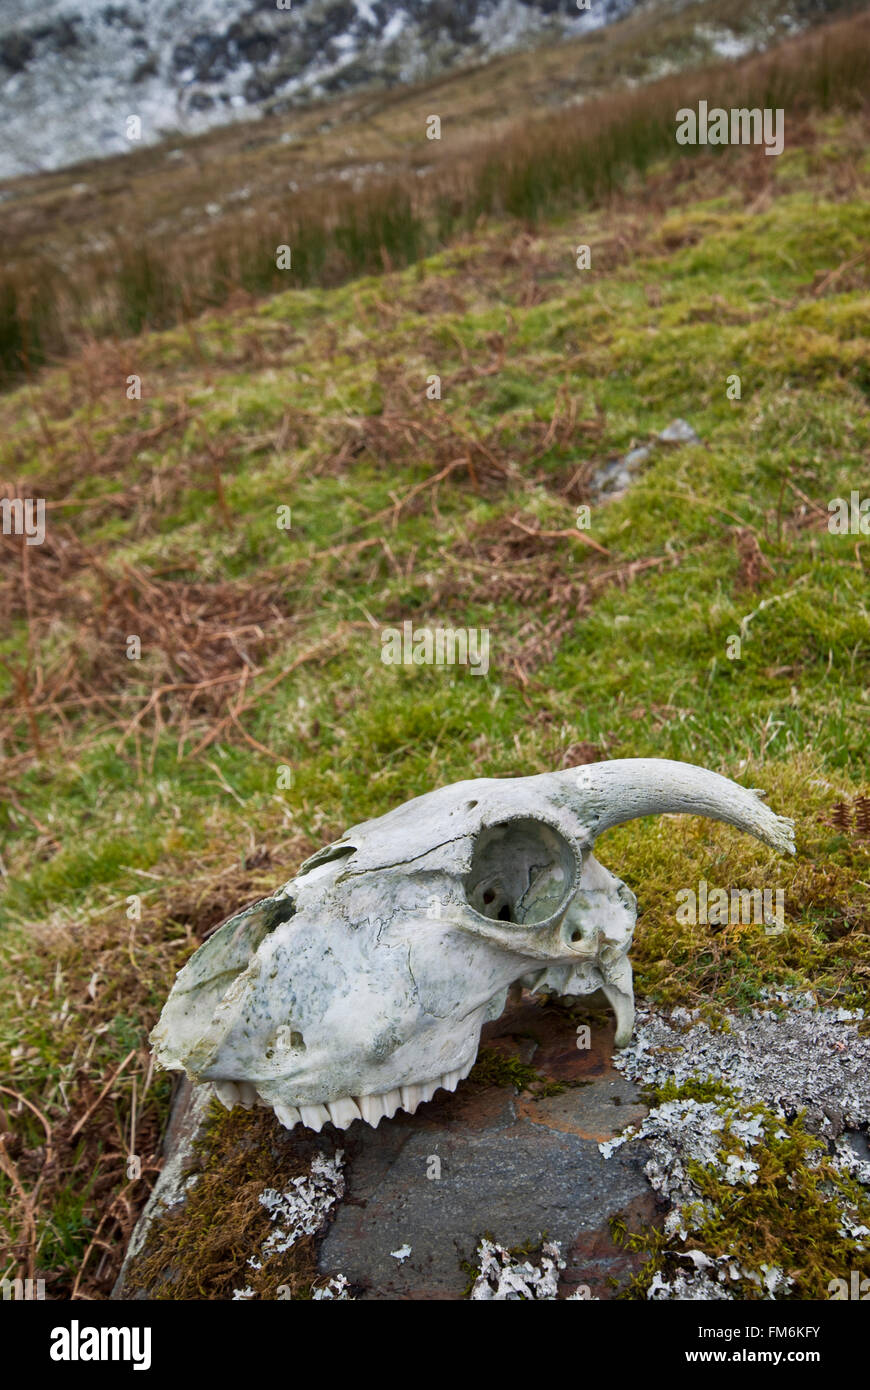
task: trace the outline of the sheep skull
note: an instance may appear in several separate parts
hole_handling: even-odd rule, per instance
[[[328,1120],[345,1129],[358,1117],[374,1125],[400,1108],[412,1113],[440,1087],[453,1090],[475,1063],[482,1025],[501,1014],[510,984],[572,996],[603,990],[616,1015],[616,1046],[628,1044],[635,1016],[629,956],[637,899],[591,852],[596,838],[606,828],[643,815],[683,811],[729,822],[780,850],[794,851],[792,822],[773,814],[754,791],[688,763],[632,758],[524,778],[468,780],[428,793],[357,827],[307,861],[287,885],[226,921],[181,970],[152,1037],[158,1061],[168,1069],[184,1069],[195,1081],[212,1081],[225,1105],[265,1103],[288,1128],[300,1122],[318,1131]]]

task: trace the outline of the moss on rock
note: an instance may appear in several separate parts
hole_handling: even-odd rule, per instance
[[[285,1190],[297,1178],[308,1173],[313,1154],[325,1152],[325,1143],[306,1130],[286,1131],[269,1110],[235,1108],[228,1113],[216,1100],[210,1107],[202,1131],[193,1144],[193,1158],[185,1174],[184,1199],[155,1218],[141,1250],[131,1262],[126,1277],[126,1297],[142,1294],[160,1300],[230,1299],[236,1290],[251,1290],[247,1297],[309,1299],[316,1277],[317,1234],[300,1236],[287,1250],[264,1255],[258,1268],[248,1262],[262,1247],[272,1229],[269,1215],[259,1196],[268,1189]]]

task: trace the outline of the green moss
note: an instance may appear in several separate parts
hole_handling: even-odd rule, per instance
[[[660,1085],[650,1089],[644,1097],[651,1106],[661,1105],[667,1102],[677,1100],[693,1099],[701,1103],[720,1100],[733,1100],[737,1098],[738,1093],[720,1078],[708,1077],[691,1077],[678,1085],[671,1077]]]
[[[512,1086],[518,1091],[529,1091],[537,1098],[559,1094],[566,1090],[566,1084],[552,1080],[516,1057],[506,1056],[495,1049],[483,1047],[479,1051],[477,1060],[468,1079],[484,1086]]]
[[[126,1286],[130,1297],[140,1290],[155,1300],[230,1299],[234,1289],[251,1288],[258,1299],[309,1299],[316,1276],[316,1236],[301,1236],[289,1250],[263,1257],[260,1269],[247,1263],[259,1250],[272,1229],[268,1214],[258,1199],[265,1189],[285,1190],[296,1176],[308,1173],[312,1149],[311,1138],[285,1131],[270,1112],[237,1108],[229,1112],[213,1100],[184,1177],[188,1184],[183,1202],[154,1219],[142,1250],[130,1264]]]
[[[835,1169],[824,1142],[806,1131],[801,1116],[784,1122],[761,1104],[736,1110],[729,1103],[728,1114],[763,1117],[763,1137],[744,1151],[759,1166],[753,1184],[727,1184],[715,1170],[693,1162],[687,1173],[698,1188],[704,1207],[693,1208],[698,1217],[685,1241],[652,1228],[630,1233],[624,1220],[617,1220],[611,1230],[615,1241],[650,1257],[622,1295],[626,1298],[645,1298],[657,1271],[666,1278],[692,1270],[689,1261],[679,1255],[698,1249],[712,1258],[725,1257],[750,1273],[760,1274],[763,1266],[776,1267],[794,1281],[787,1294],[780,1290],[776,1297],[803,1300],[828,1300],[833,1279],[848,1278],[851,1269],[870,1274],[870,1250],[859,1251],[855,1241],[840,1230],[843,1214],[858,1224],[870,1225],[870,1195],[862,1185]],[[740,1301],[766,1297],[766,1289],[743,1275],[727,1282],[730,1294]],[[724,1161],[731,1152],[743,1156],[744,1144],[726,1129],[719,1155]],[[696,1098],[718,1099],[706,1082],[698,1083]]]

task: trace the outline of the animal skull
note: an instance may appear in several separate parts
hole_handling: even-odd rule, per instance
[[[184,1070],[196,1081],[212,1081],[224,1105],[266,1103],[288,1129],[300,1122],[318,1131],[329,1120],[343,1130],[359,1117],[374,1126],[400,1108],[412,1113],[440,1087],[453,1090],[475,1062],[482,1025],[501,1014],[511,984],[576,996],[602,990],[616,1013],[616,1046],[628,1044],[634,1021],[632,971],[627,957],[636,918],[636,898],[591,852],[596,837],[609,827],[648,814],[686,812],[729,822],[780,850],[794,852],[793,823],[772,813],[755,792],[693,765],[659,759],[628,759],[522,778],[470,780],[443,787],[358,826],[308,860],[287,885],[226,921],[181,970],[151,1039],[163,1067]]]

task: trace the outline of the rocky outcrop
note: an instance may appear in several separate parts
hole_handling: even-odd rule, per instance
[[[374,1129],[358,1121],[343,1133],[327,1125],[317,1136],[300,1125],[288,1132],[266,1111],[219,1113],[210,1103],[210,1088],[185,1088],[176,1107],[162,1175],[136,1232],[114,1297],[122,1299],[344,1297],[367,1300],[467,1298],[487,1240],[536,1269],[536,1251],[558,1248],[555,1298],[613,1298],[641,1265],[643,1257],[613,1243],[609,1221],[618,1214],[635,1224],[659,1220],[656,1200],[644,1175],[645,1148],[632,1144],[605,1160],[598,1145],[647,1115],[636,1089],[611,1064],[613,1022],[607,1011],[583,1013],[526,996],[485,1029],[478,1066],[454,1094],[441,1091],[413,1116],[400,1112]]]
[[[131,113],[142,117],[142,141],[151,142],[170,129],[202,130],[208,126],[372,84],[385,87],[443,72],[458,62],[473,61],[535,41],[599,27],[632,10],[638,0],[598,0],[590,10],[578,9],[575,0],[284,0],[284,9],[271,0],[157,0],[136,7],[106,4],[104,0],[61,0],[29,11],[15,0],[0,0],[0,95],[5,137],[0,162],[0,177],[130,149],[124,123]]]

